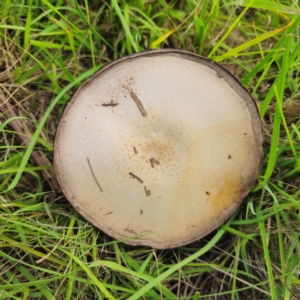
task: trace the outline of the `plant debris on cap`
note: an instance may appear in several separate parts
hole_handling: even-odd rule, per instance
[[[256,104],[245,88],[227,71],[219,65],[197,55],[179,50],[166,49],[143,52],[122,58],[109,64],[96,73],[78,89],[65,110],[58,127],[55,144],[55,169],[62,191],[78,212],[94,225],[113,237],[134,245],[146,245],[157,248],[172,248],[192,242],[206,235],[220,225],[232,214],[255,183],[262,160],[262,128]]]

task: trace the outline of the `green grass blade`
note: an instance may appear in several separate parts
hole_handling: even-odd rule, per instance
[[[154,279],[143,287],[133,295],[132,296],[127,299],[129,300],[135,300],[139,299],[148,291],[157,285],[173,273],[187,264],[191,262],[195,259],[199,257],[211,249],[223,235],[225,231],[221,229],[220,229],[212,239],[208,242],[206,246],[205,246],[195,253],[175,265],[174,265],[169,269]]]
[[[273,57],[273,53],[270,52],[253,68],[242,81],[243,84],[248,85],[249,83],[256,73],[262,70],[267,62]],[[300,16],[297,17],[297,18],[289,23],[290,26],[287,29],[284,34],[276,44],[273,48],[273,50],[278,50],[286,40],[286,36],[290,34],[291,34],[299,22],[300,20]]]
[[[240,21],[241,19],[246,13],[250,7],[250,6],[254,0],[251,0],[249,4],[247,6],[241,13],[234,21],[230,26],[226,33],[223,36],[215,46],[210,53],[209,52],[208,58],[212,58],[213,54],[219,49],[221,45],[232,31],[237,25]]]
[[[281,115],[279,112],[279,106],[277,102],[276,104],[275,115],[274,119],[272,136],[270,149],[268,157],[268,162],[266,170],[264,176],[264,180],[263,184],[264,184],[268,181],[272,174],[278,157],[277,146],[278,148],[279,137],[280,133]]]
[[[70,252],[69,252],[62,250],[66,254],[80,266],[86,273],[89,277],[93,284],[94,284],[100,289],[107,299],[112,300],[114,300],[115,299],[105,287],[98,279],[93,273],[86,265],[85,263],[84,263],[77,257]]]
[[[40,48],[56,49],[61,49],[62,47],[62,45],[50,42],[44,41],[33,40],[31,43],[33,46],[42,47]]]
[[[270,257],[269,252],[267,241],[267,235],[265,230],[264,223],[260,221],[258,224],[259,224],[259,228],[260,230],[263,248],[265,256],[265,262],[267,266],[268,276],[270,289],[271,295],[271,299],[273,300],[277,300],[277,296],[276,295],[274,278],[272,265]]]
[[[221,61],[226,59],[227,58],[236,56],[236,55],[242,51],[267,39],[271,38],[275,36],[281,32],[284,31],[291,26],[294,22],[294,20],[287,25],[281,28],[276,29],[270,32],[268,32],[251,40],[246,42],[239,46],[227,52],[222,55],[215,58],[213,59],[217,62],[221,62]]]
[[[31,23],[31,10],[32,0],[29,0],[28,6],[29,4],[28,12],[26,20],[26,22],[24,36],[24,49],[27,49],[29,47],[30,39]]]
[[[138,47],[135,42],[132,35],[130,30],[129,25],[126,21],[118,4],[117,0],[111,0],[112,6],[115,10],[121,22],[123,27],[126,34],[126,38],[130,41],[131,45],[135,51],[136,52],[138,52]]]

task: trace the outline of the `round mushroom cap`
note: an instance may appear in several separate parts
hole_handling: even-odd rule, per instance
[[[133,245],[146,245],[157,248],[171,248],[186,244],[203,237],[224,222],[235,210],[254,184],[258,175],[262,157],[262,129],[257,106],[249,93],[228,71],[219,65],[197,55],[185,51],[168,49],[143,52],[119,59],[102,68],[79,88],[64,111],[57,132],[55,144],[55,169],[62,191],[78,212],[94,225],[113,237]]]

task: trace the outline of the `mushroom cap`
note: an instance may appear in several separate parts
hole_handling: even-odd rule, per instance
[[[146,245],[160,249],[180,246],[199,239],[220,225],[232,214],[255,183],[262,160],[262,129],[257,106],[249,93],[225,68],[200,56],[182,50],[166,49],[148,51],[124,57],[109,64],[96,73],[77,90],[64,112],[57,130],[54,153],[54,160],[57,177],[64,194],[78,212],[94,225],[113,237],[132,245]]]

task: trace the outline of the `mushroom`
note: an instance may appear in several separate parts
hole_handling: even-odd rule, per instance
[[[162,249],[187,244],[204,236],[219,226],[233,213],[254,184],[258,175],[262,158],[262,129],[257,106],[249,93],[226,69],[207,59],[185,51],[165,49],[142,52],[119,59],[103,67],[79,88],[67,106],[59,123],[55,144],[55,168],[59,183],[64,194],[78,212],[94,225],[113,237],[132,245],[145,245]]]

